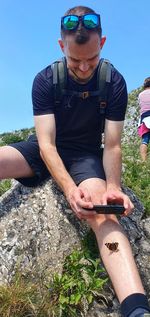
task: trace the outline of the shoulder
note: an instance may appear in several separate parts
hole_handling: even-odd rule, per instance
[[[145,90],[143,90],[139,93],[138,97],[140,97],[145,94]]]
[[[51,65],[48,66],[39,72],[38,72],[33,81],[33,89],[37,87],[41,87],[41,88],[45,86],[46,87],[51,85],[52,83],[52,74]]]
[[[113,104],[115,102],[120,102],[125,104],[126,106],[127,102],[128,96],[127,90],[127,87],[126,82],[122,74],[112,65],[111,66],[112,70],[111,71],[111,79],[109,95],[110,100],[113,100]]]
[[[108,106],[106,109],[106,118],[110,120],[119,121],[123,121],[125,117],[125,113],[126,111],[128,98],[127,87],[126,82],[122,74],[112,65],[111,66],[112,70],[111,71],[111,80],[110,87],[108,95]]]
[[[52,77],[52,73],[51,66],[49,65],[38,73],[35,77],[33,82],[32,91],[32,97],[33,109],[34,115],[46,114],[54,112],[53,111],[53,90]]]
[[[138,97],[140,98],[141,97],[147,95],[145,96],[150,95],[150,89],[145,89],[141,92],[140,92]]]
[[[118,93],[120,96],[120,94],[125,96],[127,99],[127,87],[126,82],[123,76],[115,67],[109,60],[106,60],[106,61],[111,69],[110,81],[109,90],[109,97],[116,98],[117,98]],[[105,59],[104,60],[105,62]],[[109,74],[109,71],[108,72]]]
[[[122,74],[112,65],[111,64],[112,69],[111,80],[111,84],[113,88],[121,89],[126,93],[127,93],[127,89],[126,82]]]

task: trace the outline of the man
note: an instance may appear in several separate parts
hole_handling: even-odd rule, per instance
[[[148,152],[148,145],[150,141],[150,77],[146,78],[144,81],[143,88],[145,89],[139,94],[138,99],[140,110],[140,124],[138,128],[138,133],[141,138],[140,153],[142,161],[144,162],[147,160]]]
[[[79,219],[85,219],[94,231],[97,239],[101,257],[112,282],[121,305],[121,310],[124,317],[144,316],[144,313],[150,311],[145,293],[134,261],[129,243],[115,215],[99,215],[87,209],[93,208],[93,204],[106,204],[110,202],[122,203],[125,208],[125,216],[131,212],[133,205],[129,198],[122,192],[120,183],[121,173],[121,136],[127,101],[127,94],[125,81],[119,72],[112,67],[111,84],[106,112],[105,129],[105,145],[102,159],[100,147],[101,134],[100,123],[101,119],[96,98],[90,97],[85,99],[72,96],[63,99],[59,106],[55,107],[52,85],[52,74],[51,67],[49,66],[39,73],[34,80],[32,94],[36,133],[38,138],[39,148],[35,138],[30,138],[28,142],[23,142],[0,148],[0,170],[1,178],[16,178],[24,184],[30,186],[38,184],[50,174],[55,180],[64,193],[72,209]],[[107,38],[101,36],[100,16],[91,9],[83,6],[77,6],[67,11],[61,22],[61,37],[59,44],[66,58],[67,68],[67,76],[68,90],[82,92],[94,90],[97,82],[97,70],[100,58],[100,52]],[[115,241],[119,244],[118,252],[111,252],[106,246]]]

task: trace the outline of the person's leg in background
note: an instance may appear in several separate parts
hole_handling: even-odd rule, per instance
[[[148,145],[144,143],[141,143],[140,148],[140,153],[142,161],[145,162],[147,159],[148,149]]]
[[[145,162],[147,160],[148,150],[148,146],[150,139],[150,132],[145,133],[142,137],[142,142],[140,146],[140,153],[142,161]]]
[[[122,227],[119,223],[115,215],[97,215],[93,217],[88,219],[89,224],[95,233],[97,240],[100,253],[102,260],[110,278],[114,288],[117,296],[121,305],[122,316],[127,317],[137,317],[139,313],[144,314],[144,312],[150,312],[147,298],[135,263],[130,244],[124,232]],[[92,179],[88,179],[83,182],[78,186],[87,188],[92,198],[93,204],[99,204],[101,195],[105,192],[105,181],[100,179],[94,178]],[[112,252],[106,247],[105,243],[111,243],[114,242],[118,242],[118,252]]]

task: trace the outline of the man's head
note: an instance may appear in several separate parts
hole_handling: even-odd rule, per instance
[[[149,77],[145,79],[144,82],[144,89],[149,88],[150,88],[150,77]]]
[[[91,9],[87,7],[77,6],[67,11],[64,16],[61,20],[61,38],[59,42],[61,48],[66,57],[67,62],[67,66],[71,75],[77,80],[81,82],[85,82],[89,80],[93,74],[99,62],[100,51],[104,44],[106,38],[101,36],[102,31],[101,26],[100,20],[100,16]]]
[[[97,33],[101,39],[102,31],[101,26],[100,15],[97,15],[95,11],[92,9],[88,7],[82,6],[77,6],[68,10],[62,18],[61,21],[61,34],[62,40],[64,40],[66,36],[71,34],[74,35],[74,39],[77,44],[82,44],[86,43],[89,39],[91,33]],[[78,17],[83,17],[85,16],[86,17],[82,19],[80,18],[78,25],[77,23],[77,28],[73,28],[73,26],[75,26],[78,21],[77,20]],[[65,20],[65,25],[64,23]]]

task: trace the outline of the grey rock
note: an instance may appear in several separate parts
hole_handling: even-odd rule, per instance
[[[85,223],[78,220],[70,209],[63,195],[53,181],[49,180],[44,184],[36,189],[24,187],[14,181],[12,188],[0,198],[0,284],[4,284],[11,280],[16,268],[19,263],[23,271],[27,269],[33,271],[37,264],[40,269],[49,269],[53,275],[54,272],[61,272],[64,259],[73,249],[81,247],[81,240],[90,229]],[[130,196],[135,206],[134,211],[129,217],[123,218],[120,221],[125,230],[133,249],[134,256],[140,271],[144,286],[147,292],[149,299],[150,297],[150,218],[142,219],[144,211],[142,204],[131,190],[127,188],[123,188],[124,192]],[[120,316],[119,309],[119,304],[111,285],[108,285],[104,291],[104,294],[99,302],[94,302],[92,308],[84,315],[88,317],[106,317],[104,316],[116,317]]]

